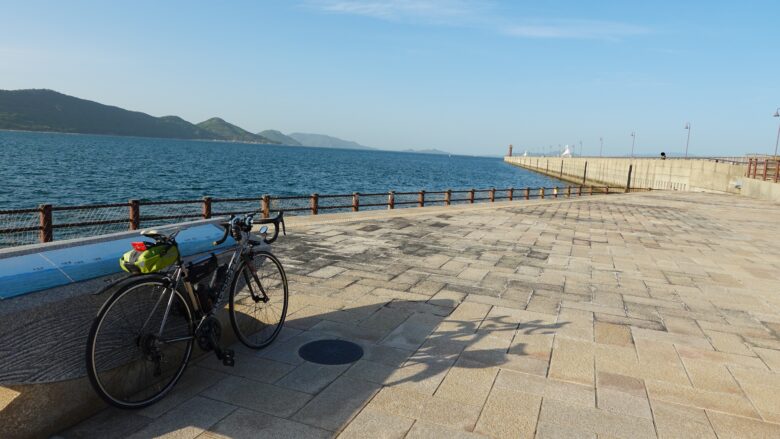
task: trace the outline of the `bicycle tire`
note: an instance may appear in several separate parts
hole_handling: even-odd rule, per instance
[[[151,274],[131,278],[122,282],[116,292],[104,303],[93,322],[89,332],[86,354],[87,372],[92,387],[103,400],[116,407],[124,409],[138,409],[151,405],[163,398],[175,385],[181,377],[191,356],[194,338],[174,343],[163,343],[164,354],[156,344],[156,335],[152,333],[152,327],[158,331],[170,297],[167,293],[155,299],[156,289],[168,290],[169,280],[161,274]],[[191,337],[194,332],[193,312],[182,291],[173,288],[174,297],[164,331],[173,330],[172,336]],[[153,376],[148,383],[131,381],[132,374],[144,380],[143,375],[149,372],[150,363],[154,365]],[[170,346],[181,346],[179,359],[168,362],[167,357],[173,358]],[[138,314],[132,317],[123,308],[127,304]],[[151,301],[156,304],[144,314],[142,308]],[[112,330],[119,333],[117,340],[111,340]],[[117,330],[111,327],[114,320],[119,321]],[[142,292],[141,287],[151,287],[151,291]],[[122,347],[128,352],[115,352]],[[116,351],[104,351],[114,346]],[[135,327],[143,320],[140,328]],[[113,380],[107,377],[113,373]],[[146,301],[138,300],[144,298],[150,299]]]
[[[263,251],[254,253],[254,265],[256,266],[257,276],[261,283],[267,282],[263,288],[267,293],[270,301],[266,302],[252,300],[251,293],[236,300],[238,292],[244,292],[245,288],[239,290],[240,281],[248,277],[251,284],[257,285],[254,278],[243,260],[236,271],[231,283],[229,310],[231,325],[237,338],[247,347],[258,350],[266,347],[272,343],[282,329],[286,316],[288,304],[288,284],[285,271],[280,261],[273,254]],[[268,305],[272,300],[279,299],[280,294],[282,299],[281,310],[274,318],[264,318],[261,322],[257,315],[258,308],[262,308],[263,316],[273,316],[265,311],[272,308]],[[260,273],[262,268],[270,268],[268,272],[271,276],[265,276],[265,272]],[[274,273],[278,273],[278,280],[274,282]],[[248,327],[253,321],[260,323]],[[271,328],[270,332],[264,330]],[[251,318],[247,312],[251,312]]]

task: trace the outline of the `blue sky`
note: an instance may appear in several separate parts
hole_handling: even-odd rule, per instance
[[[600,136],[604,138],[604,154],[626,154],[630,150],[632,130],[636,130],[638,153],[681,152],[685,144],[685,122],[692,123],[691,154],[724,155],[772,151],[779,121],[771,115],[780,104],[780,1],[652,1],[572,1],[366,0],[236,1],[230,2],[166,1],[103,2],[99,1],[0,2],[0,89],[46,88],[159,116],[175,113],[195,123],[217,115],[252,131],[267,129],[323,133],[386,149],[433,148],[474,155],[502,154],[511,142],[517,150],[541,151],[552,145],[583,142],[585,154],[598,154]]]

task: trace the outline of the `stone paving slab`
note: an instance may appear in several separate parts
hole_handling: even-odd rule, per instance
[[[778,229],[780,206],[740,197],[699,193],[654,192],[638,194],[331,215],[289,219],[289,233],[275,247],[289,274],[291,297],[287,324],[277,343],[263,352],[236,347],[236,368],[225,368],[208,356],[196,362],[170,396],[157,405],[135,413],[109,409],[61,433],[66,438],[149,436],[218,438],[229,437],[590,438],[780,437],[780,248],[772,237]],[[366,355],[351,366],[322,366],[304,361],[296,353],[305,342],[330,338],[346,339],[362,345]]]

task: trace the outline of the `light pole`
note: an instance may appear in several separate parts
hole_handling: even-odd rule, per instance
[[[600,157],[604,155],[602,153],[603,151],[603,137],[600,137],[600,151],[599,155]]]
[[[580,156],[583,156],[583,144],[581,140],[579,141],[580,149]]]
[[[631,158],[635,157],[634,156],[634,152],[635,144],[636,134],[635,130],[631,132],[632,142],[631,154]]]
[[[691,125],[690,122],[686,122],[684,129],[688,131],[687,136],[685,152],[685,156],[687,159],[688,155],[688,150],[690,138],[691,129]]]
[[[778,144],[780,144],[780,125],[778,128],[778,133],[775,147],[774,156],[777,157],[778,151]],[[780,108],[779,106],[773,116],[774,117],[780,117]]]

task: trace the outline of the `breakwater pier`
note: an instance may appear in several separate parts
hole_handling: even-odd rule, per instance
[[[588,182],[601,182],[615,186],[626,187],[627,183],[632,187],[644,187],[661,190],[708,191],[727,193],[739,193],[738,187],[746,171],[745,163],[733,160],[695,160],[644,158],[586,157],[522,157],[506,156],[505,162],[517,166],[559,178],[584,184]],[[629,167],[631,172],[629,181]]]
[[[293,433],[296,437],[480,437],[545,438],[570,436],[632,438],[677,437],[777,437],[780,433],[780,300],[778,293],[780,250],[765,234],[775,227],[780,207],[764,201],[724,194],[654,191],[618,195],[489,203],[347,213],[289,218],[288,235],[275,246],[289,273],[291,297],[287,324],[278,341],[267,350],[252,352],[236,347],[236,368],[226,368],[208,356],[192,364],[171,396],[145,410],[129,412],[103,408],[76,367],[68,376],[53,365],[23,362],[46,342],[49,350],[80,349],[84,335],[71,323],[64,343],[56,343],[55,325],[38,332],[36,321],[53,321],[70,306],[99,306],[90,288],[47,310],[44,297],[22,296],[3,303],[2,346],[16,346],[12,365],[20,365],[0,383],[1,436],[123,437],[270,436]],[[364,349],[364,357],[353,364],[330,366],[303,361],[297,350],[308,341],[335,338],[353,341]],[[32,322],[11,310],[34,303],[38,308]],[[39,342],[18,335],[37,333]],[[45,401],[52,409],[39,412]]]
[[[503,158],[506,163],[546,175],[578,184],[589,185],[597,184],[624,187],[638,187],[659,190],[686,191],[697,191],[736,194],[773,201],[780,202],[780,158],[770,156],[699,158],[682,159],[677,158],[577,157],[533,156],[510,156]]]

